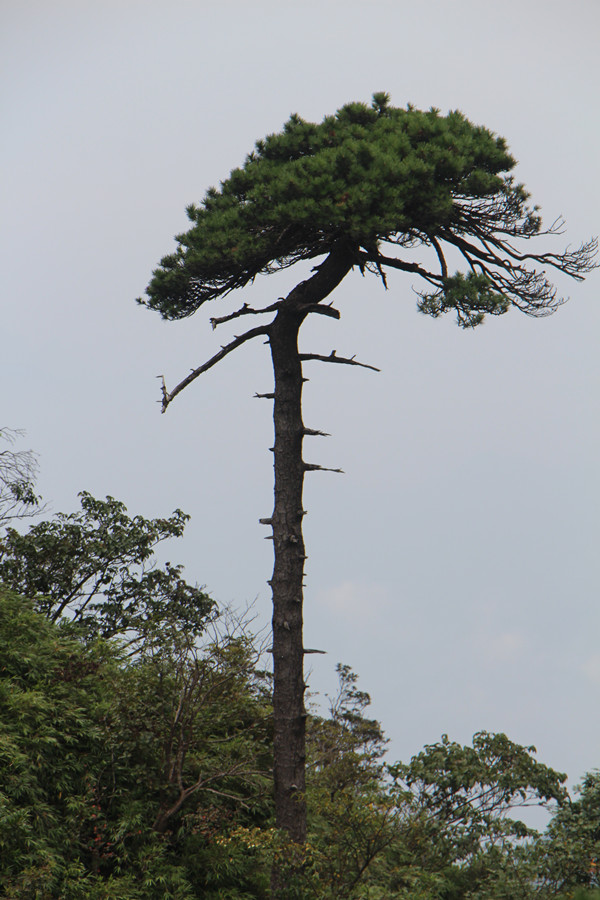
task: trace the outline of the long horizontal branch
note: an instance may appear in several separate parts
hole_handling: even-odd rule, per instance
[[[381,370],[371,365],[362,363],[356,360],[354,356],[350,358],[346,358],[337,356],[335,349],[327,356],[316,354],[300,354],[300,361],[315,360],[331,363],[335,363],[358,366],[366,368],[378,372],[382,371]]]
[[[268,336],[269,332],[269,325],[254,328],[240,336],[236,336],[233,341],[223,346],[219,352],[206,362],[197,368],[192,370],[189,375],[178,384],[172,391],[168,392],[165,385],[164,376],[156,376],[162,380],[162,412],[165,412],[169,404],[174,398],[179,393],[195,379],[219,362],[227,355],[249,340],[261,335]]]
[[[597,249],[597,239],[593,238],[575,250],[566,250],[562,253],[547,252],[541,254],[521,252],[508,241],[479,229],[474,229],[477,233],[477,237],[486,250],[485,254],[473,244],[450,230],[446,230],[441,234],[444,240],[458,247],[462,252],[466,251],[490,263],[504,269],[509,269],[514,266],[509,260],[514,260],[517,264],[532,261],[544,266],[549,266],[563,272],[576,280],[582,280],[584,274],[598,267],[594,260]],[[553,226],[543,234],[561,234],[560,230]],[[537,237],[537,235],[512,235],[526,240],[530,237]],[[497,253],[492,250],[490,244],[497,249]]]
[[[227,315],[220,317],[210,317],[210,323],[213,329],[213,330],[220,324],[227,322],[244,315],[258,315],[269,312],[277,311],[281,305],[282,297],[281,299],[267,307],[256,309],[252,308],[245,302],[241,308]]]
[[[417,264],[408,262],[392,257],[391,258],[378,253],[367,253],[359,250],[358,256],[359,262],[369,263],[373,263],[379,266],[387,266],[404,271],[413,272],[434,283],[439,283],[441,276],[426,270]]]

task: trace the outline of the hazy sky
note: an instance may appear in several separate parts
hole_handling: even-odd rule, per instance
[[[252,394],[271,390],[268,349],[249,344],[193,384],[160,416],[158,374],[172,386],[231,337],[235,322],[212,333],[208,320],[248,301],[269,304],[302,277],[294,270],[258,281],[248,295],[231,297],[181,323],[166,323],[134,302],[186,223],[184,209],[241,163],[256,139],[279,129],[292,111],[316,122],[345,103],[388,90],[396,106],[454,108],[505,137],[519,162],[515,175],[528,186],[548,225],[562,214],[568,225],[560,244],[577,243],[599,232],[598,0],[512,0],[487,4],[477,0],[267,2],[167,0],[3,0],[0,33],[2,144],[2,426],[25,428],[41,462],[40,490],[55,510],[72,511],[81,489],[123,499],[131,514],[166,515],[178,506],[193,516],[184,538],[165,549],[166,558],[185,563],[187,580],[206,584],[215,599],[241,607],[256,598],[257,628],[270,620],[271,546],[257,520],[272,510],[271,407]],[[317,317],[304,328],[303,350],[354,355],[382,372],[306,363],[305,422],[332,435],[306,444],[306,460],[343,468],[346,475],[309,474],[306,490],[307,589],[305,643],[328,653],[312,657],[311,690],[332,691],[336,661],[353,666],[391,740],[391,757],[406,759],[445,732],[463,742],[479,729],[505,732],[515,741],[538,746],[539,758],[577,778],[600,764],[599,523],[598,513],[600,273],[581,284],[556,279],[571,301],[549,319],[534,320],[514,311],[471,332],[417,314],[412,277],[396,272],[386,293],[378,279],[350,275],[333,296],[342,321]]]

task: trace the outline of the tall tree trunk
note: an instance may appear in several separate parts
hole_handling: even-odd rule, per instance
[[[271,518],[274,548],[274,568],[271,583],[273,599],[274,723],[274,775],[276,826],[285,830],[294,841],[300,844],[306,840],[305,769],[305,721],[303,656],[303,586],[305,554],[302,526],[304,512],[302,501],[305,466],[302,449],[305,431],[301,407],[303,376],[298,344],[299,328],[309,312],[322,311],[315,308],[340,282],[352,267],[354,256],[351,248],[344,247],[333,251],[310,278],[296,286],[282,304],[268,331],[274,372],[274,510]],[[338,317],[336,313],[327,309],[329,314]],[[284,896],[278,888],[277,896]]]
[[[304,472],[302,449],[304,430],[301,406],[302,384],[302,370],[297,341],[302,318],[296,310],[281,310],[271,328],[270,341],[274,372],[274,508],[272,519],[274,550],[274,568],[271,583],[273,596],[274,726],[274,783],[277,826],[286,830],[294,841],[301,843],[306,839],[305,778],[305,725],[303,657],[303,586],[305,551],[302,529],[303,508],[302,503]]]

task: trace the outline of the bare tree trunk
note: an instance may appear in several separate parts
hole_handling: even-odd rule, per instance
[[[298,285],[286,298],[268,330],[274,373],[274,509],[271,520],[274,546],[274,568],[271,583],[273,599],[274,721],[274,776],[276,824],[287,832],[294,842],[301,844],[306,840],[305,769],[305,722],[303,656],[303,586],[305,554],[302,526],[304,512],[302,501],[305,465],[302,452],[305,431],[301,407],[303,376],[298,344],[298,330],[309,312],[323,312],[336,318],[340,315],[328,307],[314,309],[339,283],[352,267],[353,254],[345,248],[330,255],[312,277]]]
[[[305,551],[302,529],[304,464],[302,456],[304,429],[301,410],[302,370],[297,344],[298,332],[303,317],[295,310],[281,310],[269,331],[275,381],[274,412],[274,511],[272,517],[274,552],[274,568],[271,583],[273,597],[274,725],[274,783],[277,826],[286,830],[294,841],[302,844],[306,838],[305,777],[305,724],[303,658],[303,586]]]

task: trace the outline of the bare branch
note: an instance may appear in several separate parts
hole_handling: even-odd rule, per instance
[[[310,313],[315,313],[331,317],[340,320],[340,312],[331,305],[322,305],[318,303],[316,304],[307,304],[302,307],[303,311]]]
[[[249,340],[261,335],[269,335],[269,326],[260,326],[250,330],[242,335],[236,337],[228,344],[224,345],[218,353],[202,365],[195,369],[170,392],[166,390],[163,376],[156,376],[162,379],[162,412],[164,413],[167,407],[174,397],[199,376],[219,362],[227,355]]]
[[[441,273],[443,278],[448,278],[448,273],[446,261],[441,247],[439,243],[432,235],[429,239],[437,254],[440,262]]]
[[[12,519],[38,515],[45,510],[45,506],[40,506],[39,502],[40,498],[34,493],[34,485],[38,470],[36,454],[30,450],[19,450],[5,449],[0,452],[0,523],[5,524]],[[25,433],[20,429],[0,428],[0,441],[5,441],[10,445]]]
[[[332,363],[337,363],[358,366],[378,372],[382,371],[381,370],[371,365],[362,363],[356,360],[354,356],[350,358],[338,357],[334,349],[329,356],[325,356],[317,354],[300,354],[300,361],[315,360]]]
[[[582,281],[585,275],[598,266],[594,261],[598,246],[598,239],[594,238],[589,241],[580,245],[575,251],[568,248],[561,254],[549,253],[539,254],[519,254],[513,251],[509,254],[518,261],[531,260],[553,267],[578,281]]]
[[[211,788],[206,787],[205,790],[218,796],[224,797],[235,801],[239,803],[242,808],[249,809],[249,806],[237,795]]]
[[[343,470],[339,468],[330,468],[321,466],[317,464],[306,463],[303,463],[303,467],[305,471],[324,471],[337,473],[344,474]]]
[[[306,436],[330,436],[330,434],[319,430],[307,428],[305,427],[303,430],[303,434]]]
[[[250,307],[245,302],[242,307],[233,313],[220,317],[210,317],[210,323],[213,329],[213,330],[220,324],[227,322],[244,315],[257,315],[269,312],[273,312],[278,310],[283,299],[282,297],[277,302],[267,307],[259,309],[254,309]]]
[[[491,264],[506,270],[516,268],[524,269],[517,264],[529,260],[544,266],[550,266],[568,275],[576,280],[582,280],[585,274],[597,267],[595,260],[598,240],[594,238],[574,250],[567,249],[562,253],[520,253],[509,241],[500,239],[490,234],[477,233],[477,237],[485,248],[486,253],[472,243],[452,232],[443,232],[443,240],[458,247],[466,258],[471,254]],[[489,245],[494,246],[498,252],[493,251]],[[552,229],[546,233],[555,234]]]
[[[377,275],[382,265],[401,270],[415,273],[436,285],[440,283],[441,277],[424,269],[416,263],[410,263],[394,258],[384,256],[378,252],[375,254],[359,251],[358,258],[366,264],[371,263],[377,267]]]

